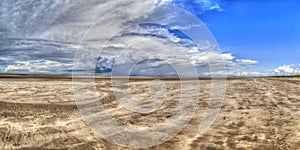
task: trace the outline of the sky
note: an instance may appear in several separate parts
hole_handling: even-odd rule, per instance
[[[283,68],[284,64],[287,68],[291,67],[299,70],[300,54],[300,1],[294,0],[263,0],[265,1],[257,0],[226,0],[222,1],[213,1],[210,4],[210,10],[200,14],[196,8],[185,5],[180,5],[192,12],[200,18],[208,27],[217,40],[223,52],[233,53],[233,56],[259,61],[254,70],[261,72],[271,71],[280,66]],[[180,4],[182,3],[178,2],[176,3]],[[199,1],[200,3],[204,1]]]
[[[73,72],[82,72],[86,70],[93,70],[99,75],[112,75],[114,67],[124,69],[116,74],[120,76],[127,66],[137,64],[132,71],[131,75],[151,76],[172,76],[177,74],[170,64],[176,64],[185,70],[184,63],[186,59],[184,55],[175,51],[179,47],[186,53],[199,76],[225,74],[229,76],[263,76],[300,74],[300,1],[294,0],[267,0],[263,1],[257,0],[152,0],[154,4],[146,4],[147,0],[140,0],[141,4],[131,8],[131,4],[136,3],[136,0],[92,0],[88,2],[78,1],[41,1],[29,0],[19,1],[3,0],[0,6],[0,73],[45,74],[69,74]],[[184,13],[159,9],[165,4],[171,4],[179,7],[194,15],[204,23],[210,31],[196,24],[194,19],[186,18]],[[208,38],[196,47],[193,39],[184,34],[181,30],[185,30],[191,33],[195,30],[199,38]],[[222,68],[221,58],[224,59],[226,70],[219,69],[209,72],[207,59],[218,68]],[[138,24],[146,15],[149,20],[157,20],[157,24]],[[124,25],[137,24],[124,29]],[[104,50],[99,57],[99,51],[102,47]],[[84,61],[83,66],[75,61]],[[117,9],[123,13],[112,13]],[[127,49],[126,53],[122,53],[122,57],[116,57]],[[175,23],[176,27],[166,25]],[[78,43],[84,37],[83,43]]]

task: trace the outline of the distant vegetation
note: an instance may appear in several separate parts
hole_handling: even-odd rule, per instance
[[[282,76],[271,76],[269,77],[282,78],[289,78],[300,77],[300,75],[284,75]]]

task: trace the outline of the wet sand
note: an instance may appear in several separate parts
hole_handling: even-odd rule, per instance
[[[210,97],[210,80],[199,80],[201,84],[200,96],[198,108],[193,118],[180,134],[163,144],[149,148],[148,149],[237,149],[299,149],[300,145],[300,78],[251,78],[247,79],[233,79],[227,81],[227,89],[224,104],[218,117],[214,123],[205,134],[199,134],[198,129],[205,110],[207,106],[207,102]],[[0,149],[128,149],[111,144],[94,134],[81,118],[75,103],[72,86],[72,80],[68,78],[49,78],[45,77],[35,78],[29,77],[25,78],[19,77],[1,77],[0,82]],[[96,86],[105,108],[117,120],[126,125],[142,126],[146,127],[153,126],[166,120],[172,113],[176,107],[179,95],[180,86],[179,81],[174,79],[165,81],[168,91],[166,100],[161,109],[147,115],[143,115],[127,111],[119,108],[112,91],[110,80],[105,78],[100,78],[96,80]],[[144,84],[151,80],[136,79],[132,81],[132,94],[141,99],[146,99],[150,95],[146,92],[150,89]]]

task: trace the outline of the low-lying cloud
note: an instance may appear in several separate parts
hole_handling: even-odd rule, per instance
[[[300,73],[300,68],[298,64],[298,66],[296,65],[284,65],[280,66],[278,68],[274,69],[274,74],[277,75],[299,75]]]

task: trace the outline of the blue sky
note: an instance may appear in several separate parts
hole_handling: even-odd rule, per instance
[[[265,1],[257,0],[228,0],[224,1],[210,1],[211,10],[200,13],[203,10],[198,11],[194,6],[189,7],[185,3],[185,8],[197,15],[209,28],[217,40],[223,52],[227,52],[231,53],[235,56],[240,58],[256,60],[259,62],[256,66],[255,70],[260,71],[273,70],[273,69],[283,65],[293,65],[297,66],[300,62],[300,1],[294,0],[263,0]],[[203,0],[198,3],[203,5]]]

